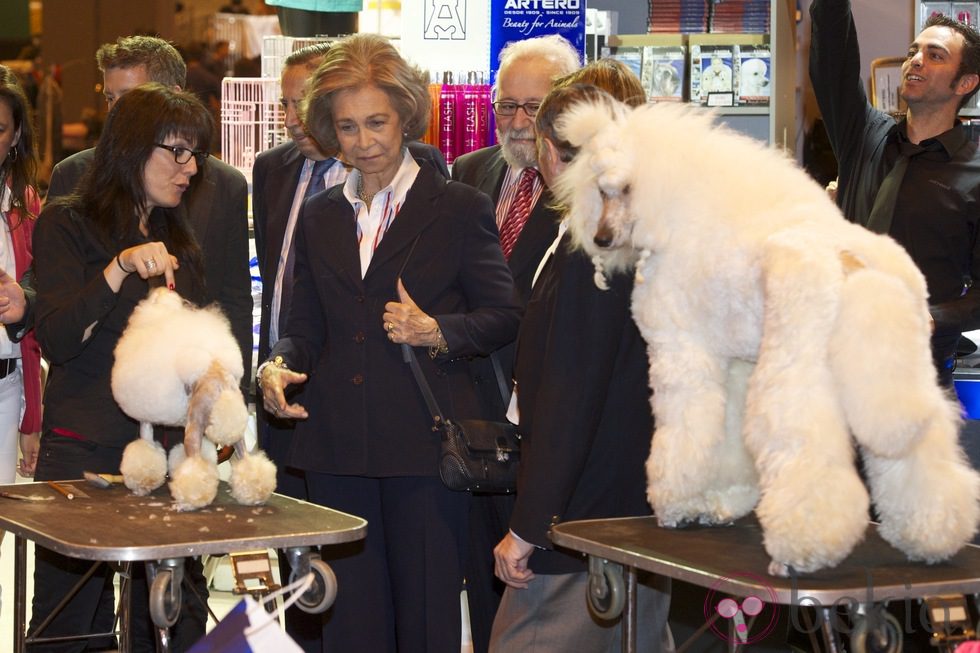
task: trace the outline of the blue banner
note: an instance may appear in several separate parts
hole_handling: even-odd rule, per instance
[[[499,64],[499,53],[507,43],[552,34],[558,34],[564,37],[584,56],[585,48],[585,0],[491,0],[490,53],[491,81],[495,81],[496,74]]]

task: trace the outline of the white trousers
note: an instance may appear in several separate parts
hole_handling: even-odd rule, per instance
[[[17,369],[0,380],[0,484],[10,484],[15,482],[15,478],[18,458],[19,428],[22,412],[21,408],[23,391],[22,372],[19,364]]]

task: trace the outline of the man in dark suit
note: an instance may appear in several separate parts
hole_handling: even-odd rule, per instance
[[[200,180],[185,199],[188,216],[203,253],[203,271],[208,300],[218,302],[228,318],[234,335],[241,349],[245,374],[242,380],[243,394],[248,390],[252,356],[251,316],[252,308],[251,287],[248,265],[247,183],[242,173],[211,156],[200,170]],[[95,56],[104,77],[103,91],[110,109],[123,94],[144,83],[155,82],[178,89],[186,85],[186,67],[179,53],[165,40],[145,36],[130,36],[102,45]],[[174,630],[173,646],[177,650],[185,650],[204,635],[207,616],[205,606],[190,592],[184,592],[184,606]],[[88,149],[65,159],[54,168],[47,196],[48,201],[71,192],[94,158],[94,149]],[[147,610],[145,581],[136,579],[132,603],[134,640],[137,650],[153,641],[152,628]],[[189,559],[186,568],[188,577],[203,601],[207,600],[208,590],[199,559]]]
[[[329,49],[329,43],[316,43],[297,50],[286,58],[281,77],[281,102],[285,115],[284,123],[291,140],[258,155],[253,168],[253,221],[259,269],[263,284],[257,361],[265,361],[282,333],[290,297],[292,266],[289,260],[293,250],[293,239],[305,199],[346,180],[349,171],[337,157],[328,155],[308,132],[299,115],[299,108],[309,79]],[[287,464],[295,423],[291,420],[279,419],[265,411],[260,400],[256,402],[260,446],[278,466],[277,492],[300,499],[308,499],[304,473]],[[320,650],[322,616],[306,614],[296,607],[286,611],[286,630],[305,651]],[[416,159],[426,161],[448,179],[449,174],[443,157],[436,148],[412,142],[409,147]],[[304,386],[297,386],[290,398],[301,404]],[[284,578],[288,577],[289,569],[284,559],[280,559],[280,569]]]
[[[551,206],[551,197],[537,172],[534,119],[537,108],[550,89],[555,78],[571,72],[580,66],[579,54],[564,38],[554,35],[510,43],[501,53],[493,103],[498,144],[456,158],[452,171],[453,179],[471,185],[488,194],[495,203],[497,224],[505,254],[522,306],[527,303],[534,274],[543,255],[556,236],[559,217]],[[491,626],[503,587],[494,581],[492,548],[506,532],[513,497],[474,494],[471,505],[471,548],[467,574],[467,590],[474,652],[483,653],[487,650]],[[491,359],[473,360],[471,367],[488,418],[501,420],[507,410]],[[496,353],[503,379],[509,389],[513,370],[514,347],[512,343]],[[517,206],[527,202],[523,211]]]
[[[188,216],[203,253],[204,277],[209,300],[218,302],[230,321],[233,333],[241,349],[245,373],[242,383],[243,391],[247,391],[252,358],[252,303],[248,261],[247,182],[241,172],[211,156],[202,168],[199,181],[186,198]],[[104,77],[103,91],[110,109],[124,93],[144,83],[155,82],[180,89],[186,84],[186,67],[178,52],[167,42],[157,38],[144,36],[129,36],[103,45],[95,56]],[[47,201],[70,193],[95,156],[93,147],[69,157],[55,166],[48,190]]]

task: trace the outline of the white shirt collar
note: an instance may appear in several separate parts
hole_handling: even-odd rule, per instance
[[[415,180],[419,171],[420,167],[406,147],[403,147],[403,158],[398,170],[389,185],[379,190],[375,197],[381,199],[385,193],[391,192],[393,203],[401,204]],[[357,195],[357,188],[361,173],[357,168],[351,170],[343,188],[344,195],[356,212],[359,204],[365,204]]]

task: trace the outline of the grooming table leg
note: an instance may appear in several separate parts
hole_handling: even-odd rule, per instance
[[[25,653],[26,615],[26,581],[27,559],[27,540],[20,536],[15,536],[15,562],[14,619],[15,623],[14,638],[14,653]]]
[[[622,649],[623,653],[636,653],[637,623],[636,607],[637,597],[637,570],[633,567],[627,567],[625,571],[626,577],[626,597],[622,621],[623,634]]]

